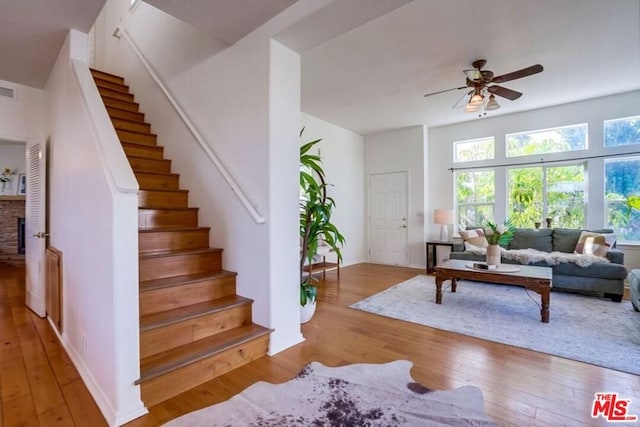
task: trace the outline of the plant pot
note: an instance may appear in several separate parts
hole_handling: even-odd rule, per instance
[[[313,316],[315,312],[316,308],[316,301],[315,299],[312,301],[308,300],[306,305],[300,307],[300,320],[301,324],[303,324],[309,321]]]
[[[486,263],[489,265],[500,265],[501,263],[501,259],[500,246],[498,245],[489,245],[486,249]]]

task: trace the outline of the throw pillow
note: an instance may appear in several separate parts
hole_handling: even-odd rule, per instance
[[[488,246],[488,242],[485,236],[483,229],[479,228],[478,229],[459,231],[459,233],[464,242],[465,250],[471,250],[481,248],[485,248]]]
[[[605,257],[615,242],[616,239],[615,234],[600,234],[587,231],[583,231],[581,234],[575,249],[575,252],[579,254],[585,254]]]

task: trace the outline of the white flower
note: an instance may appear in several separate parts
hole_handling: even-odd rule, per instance
[[[499,224],[498,226],[497,224],[496,230],[499,234],[503,234],[508,230],[507,226],[503,224]]]
[[[486,228],[485,231],[485,236],[492,236],[494,233],[494,231],[490,228]]]

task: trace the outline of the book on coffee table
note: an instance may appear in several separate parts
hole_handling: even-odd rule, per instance
[[[495,270],[497,269],[497,265],[490,265],[486,263],[480,262],[475,262],[472,264],[473,268],[487,270]]]

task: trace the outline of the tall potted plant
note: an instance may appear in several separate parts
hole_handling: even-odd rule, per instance
[[[343,236],[331,221],[331,217],[335,206],[335,201],[327,195],[327,185],[320,157],[309,152],[322,139],[318,139],[304,144],[300,148],[300,240],[301,244],[300,265],[300,303],[303,308],[310,303],[314,311],[317,292],[316,279],[309,275],[305,275],[304,269],[305,261],[311,264],[321,242],[327,245],[335,252],[339,263],[342,259],[341,248],[345,241]],[[305,128],[300,131],[301,136]]]

